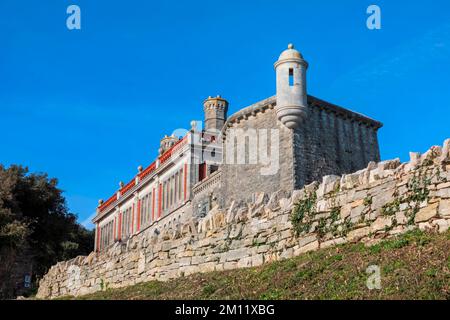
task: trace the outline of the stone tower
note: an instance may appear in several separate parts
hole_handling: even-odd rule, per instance
[[[204,127],[205,131],[221,131],[225,122],[227,118],[228,102],[219,95],[216,97],[209,97],[204,101],[205,123]]]
[[[278,60],[274,65],[276,72],[276,109],[277,117],[284,125],[290,129],[298,128],[307,115],[307,103],[306,80],[306,72],[308,64],[297,50],[295,50],[293,45],[289,44],[287,50],[283,51]]]

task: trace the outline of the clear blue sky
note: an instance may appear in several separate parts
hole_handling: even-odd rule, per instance
[[[203,119],[202,102],[208,95],[220,94],[230,101],[230,113],[275,93],[273,63],[289,42],[293,42],[309,62],[308,89],[310,94],[365,114],[383,122],[385,126],[379,132],[382,159],[399,157],[405,162],[409,151],[423,151],[450,136],[450,4],[449,0],[417,1],[317,1],[241,1],[140,1],[66,0],[40,1],[0,0],[0,116],[2,135],[0,150],[0,163],[26,165],[31,171],[46,172],[59,179],[71,209],[83,223],[94,213],[98,198],[106,198],[116,191],[120,180],[128,181],[135,173],[138,165],[148,165],[156,155],[160,138],[177,128],[187,128],[191,119]],[[382,30],[372,32],[366,28],[366,8],[373,3],[379,5],[382,11]],[[69,31],[66,27],[66,7],[71,4],[79,5],[82,12],[82,31]]]

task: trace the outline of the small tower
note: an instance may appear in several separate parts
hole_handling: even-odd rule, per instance
[[[209,97],[204,101],[205,123],[204,127],[205,131],[221,131],[225,122],[227,118],[228,105],[228,101],[222,98],[219,94],[217,97]]]
[[[169,136],[165,135],[165,136],[162,140],[161,138],[159,153],[161,155],[173,146],[179,139],[173,135]]]
[[[278,60],[274,65],[276,72],[276,97],[277,101],[276,108],[277,117],[287,128],[291,129],[298,128],[307,115],[307,103],[306,80],[306,71],[308,67],[308,63],[304,60],[302,55],[296,50],[292,44],[289,44],[287,50],[283,51]]]

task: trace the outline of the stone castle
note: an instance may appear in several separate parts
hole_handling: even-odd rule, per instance
[[[360,114],[307,95],[306,76],[308,64],[291,43],[287,50],[283,51],[274,65],[276,74],[276,95],[256,103],[228,116],[228,101],[219,96],[207,98],[204,102],[204,129],[193,121],[192,128],[181,137],[165,136],[161,141],[158,158],[146,168],[139,167],[137,175],[127,184],[120,182],[120,189],[106,201],[100,201],[96,216],[93,220],[96,226],[95,250],[99,251],[141,232],[154,224],[166,225],[181,223],[195,217],[201,218],[215,205],[224,208],[234,202],[250,201],[256,192],[272,193],[280,190],[289,193],[326,175],[350,173],[366,167],[370,161],[380,161],[377,133],[382,124]]]
[[[40,281],[37,298],[51,298],[69,295],[80,295],[152,280],[166,280],[199,272],[207,272],[259,266],[269,262],[292,257],[309,251],[349,242],[360,241],[369,245],[415,228],[447,231],[450,225],[450,139],[445,141],[443,147],[433,147],[424,154],[411,153],[409,163],[400,163],[399,159],[379,162],[377,131],[382,124],[362,115],[306,95],[306,62],[291,44],[275,64],[277,79],[277,95],[243,109],[231,116],[227,116],[228,102],[221,97],[209,98],[204,101],[205,129],[194,122],[182,137],[166,136],[161,142],[159,157],[146,169],[139,167],[137,175],[127,184],[121,183],[119,191],[105,202],[101,201],[97,210],[95,252],[56,264]]]

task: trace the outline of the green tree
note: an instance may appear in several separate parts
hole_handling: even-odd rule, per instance
[[[42,173],[29,173],[27,168],[20,166],[13,166],[6,168],[0,165],[0,266],[0,297],[9,297],[13,295],[15,283],[14,278],[14,273],[20,273],[20,267],[27,263],[32,265],[33,279],[41,277],[48,269],[52,265],[59,261],[90,253],[93,248],[93,232],[87,230],[77,223],[77,217],[68,211],[63,192],[57,187],[58,181]]]

